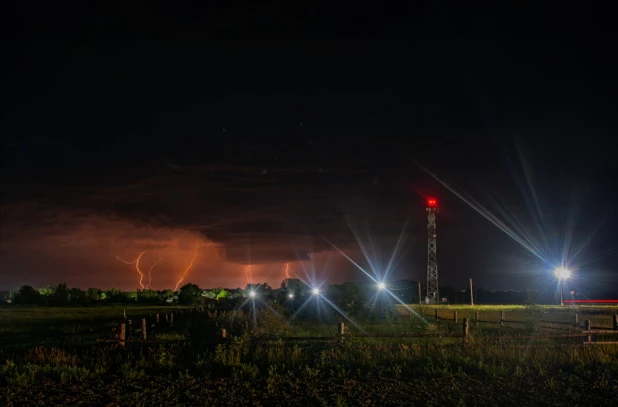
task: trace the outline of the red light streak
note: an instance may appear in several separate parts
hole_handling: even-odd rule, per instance
[[[152,279],[151,274],[152,271],[155,266],[160,262],[162,258],[160,254],[161,253],[158,253],[159,257],[157,261],[151,266],[148,272],[148,275],[149,279],[148,284],[146,287],[146,288],[150,288]]]
[[[116,259],[123,262],[127,264],[135,264],[135,266],[136,270],[140,277],[139,282],[140,285],[143,291],[144,287],[145,288],[142,282],[143,278],[143,273],[140,271],[139,266],[139,261],[142,256],[145,252],[146,251],[142,251],[139,255],[134,261],[130,262],[128,262],[117,256]]]

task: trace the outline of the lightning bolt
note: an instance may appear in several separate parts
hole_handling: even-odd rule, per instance
[[[148,272],[148,279],[149,277],[148,285],[145,287],[150,289],[152,277],[151,279],[151,273],[154,267],[160,262],[162,258],[160,254],[161,253],[158,253],[159,257],[157,261],[151,266]]]
[[[175,291],[177,291],[180,284],[185,278],[188,272],[191,268],[198,255],[199,251],[199,242],[196,242],[196,249],[195,254],[192,259],[189,265],[185,270],[182,276],[179,281],[178,281],[174,290]]]
[[[117,255],[116,259],[125,263],[126,264],[135,264],[135,266],[136,270],[140,277],[139,282],[140,285],[143,290],[145,288],[142,282],[143,278],[143,273],[140,271],[139,266],[139,262],[145,251],[144,251],[139,254],[139,256],[134,261],[130,262],[124,260],[118,256]]]
[[[288,287],[289,279],[290,281],[289,268],[289,263],[286,263],[285,266],[285,273],[286,279],[285,277],[283,281],[283,285],[286,289]]]

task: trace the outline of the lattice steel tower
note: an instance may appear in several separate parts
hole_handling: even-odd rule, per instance
[[[436,216],[439,211],[436,199],[432,198],[427,199],[428,225],[428,234],[427,279],[427,300],[430,302],[439,302],[438,277],[436,237]]]

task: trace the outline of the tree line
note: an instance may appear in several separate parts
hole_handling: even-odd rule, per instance
[[[249,284],[244,288],[226,289],[221,287],[204,289],[193,283],[187,283],[176,292],[170,289],[160,290],[149,289],[126,291],[115,288],[106,289],[90,288],[84,290],[75,287],[69,288],[64,282],[54,286],[47,286],[37,289],[26,284],[13,292],[0,292],[0,301],[15,304],[42,305],[54,306],[77,305],[86,306],[96,304],[114,303],[133,304],[156,304],[177,303],[187,305],[193,305],[199,302],[206,303],[240,303],[255,296],[252,303],[273,302],[290,307],[301,304],[313,295],[313,288],[298,279],[284,279],[279,288],[274,288],[265,283],[261,284]],[[328,285],[320,288],[320,292],[348,314],[354,314],[373,307],[387,299],[392,303],[399,301],[406,304],[419,303],[418,283],[414,281],[400,280],[389,283],[388,288],[391,295],[380,294],[376,289],[375,284],[352,282]],[[528,300],[537,303],[555,303],[555,294],[542,293],[535,291],[495,291],[474,287],[474,299],[476,304],[522,304]],[[448,303],[457,304],[470,304],[470,290],[456,290],[448,285],[440,287],[441,297],[446,298]],[[425,287],[420,289],[423,296]]]

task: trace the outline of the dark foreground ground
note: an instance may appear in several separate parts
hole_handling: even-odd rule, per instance
[[[359,377],[341,378],[325,375],[310,376],[290,374],[264,379],[236,378],[215,379],[186,377],[151,377],[139,380],[108,379],[71,384],[64,384],[49,380],[44,380],[32,386],[8,387],[0,398],[1,404],[9,406],[52,405],[79,406],[168,406],[192,405],[207,406],[228,406],[250,405],[257,406],[534,406],[618,406],[618,390],[601,373],[596,379],[564,375],[560,377],[542,379],[538,377],[480,379],[464,375],[460,376],[425,378],[382,378],[365,375]]]

